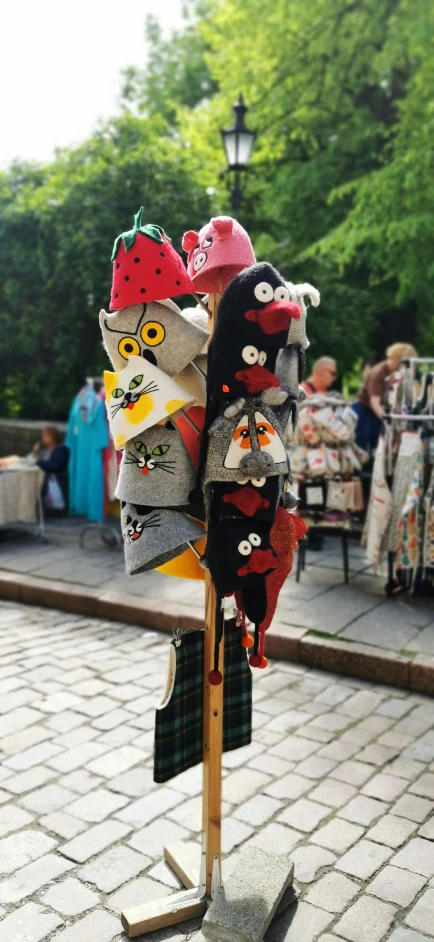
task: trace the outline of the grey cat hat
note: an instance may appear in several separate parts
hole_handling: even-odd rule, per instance
[[[208,332],[198,325],[183,317],[181,311],[173,301],[168,299],[163,301],[132,305],[110,314],[102,310],[99,316],[104,345],[116,371],[125,367],[130,356],[141,356],[170,376],[175,376],[200,353],[208,337]]]
[[[184,513],[170,509],[156,509],[127,502],[122,504],[121,521],[124,545],[126,573],[130,575],[146,572],[159,567],[180,555],[192,544],[203,538],[203,530],[198,526]]]
[[[196,473],[189,454],[176,424],[169,419],[166,425],[156,425],[142,433],[132,437],[125,446],[115,495],[118,499],[152,507],[174,507],[188,504],[188,493],[194,485]]]

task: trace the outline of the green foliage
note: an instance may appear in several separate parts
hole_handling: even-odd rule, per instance
[[[102,347],[97,315],[100,308],[107,305],[110,294],[111,272],[110,253],[114,238],[125,225],[131,224],[140,202],[145,205],[144,222],[161,222],[179,251],[186,220],[193,220],[196,226],[209,214],[208,199],[191,178],[185,148],[167,136],[165,122],[140,120],[127,113],[120,118],[102,127],[82,146],[72,151],[61,151],[51,166],[40,168],[18,164],[0,178],[0,363],[6,395],[0,399],[1,414],[22,414],[27,417],[62,418],[67,414],[71,399],[86,376],[98,374],[109,365]]]
[[[5,412],[49,416],[62,415],[81,377],[104,367],[96,313],[108,298],[110,283],[109,251],[114,237],[130,225],[140,203],[145,204],[144,222],[162,224],[179,250],[182,231],[205,223],[211,213],[231,211],[219,129],[232,123],[232,105],[242,90],[249,107],[247,121],[259,134],[245,187],[241,220],[252,235],[258,258],[270,259],[292,281],[309,281],[321,289],[322,305],[309,313],[310,359],[326,354],[335,356],[352,392],[357,384],[356,365],[382,356],[386,345],[399,339],[418,343],[426,353],[433,352],[434,234],[434,58],[432,50],[434,4],[424,0],[188,0],[184,29],[165,40],[155,19],[147,24],[148,59],[144,70],[128,70],[123,79],[124,116],[100,128],[81,148],[61,152],[50,167],[15,166],[0,178],[0,360],[6,393],[0,407]]]
[[[184,28],[173,33],[169,40],[164,39],[161,25],[156,18],[149,16],[146,22],[147,60],[145,69],[130,68],[125,70],[122,97],[125,105],[137,108],[139,113],[151,116],[156,115],[163,116],[170,126],[176,125],[178,106],[184,106],[193,110],[199,102],[211,97],[218,89],[205,60],[205,55],[209,47],[197,25],[197,19],[206,17],[208,12],[208,3],[194,3],[190,0],[184,11]]]
[[[198,102],[193,110],[180,103],[177,112],[178,129],[190,150],[192,172],[204,186],[216,186],[215,211],[228,211],[228,196],[222,183],[215,183],[224,165],[218,129],[230,122],[232,104],[241,89],[249,105],[248,123],[259,132],[243,202],[242,220],[252,235],[258,257],[270,259],[292,281],[310,281],[321,289],[322,307],[309,315],[310,358],[326,353],[337,357],[342,371],[350,372],[357,359],[382,357],[386,345],[399,339],[418,342],[430,350],[431,317],[427,312],[434,285],[433,254],[434,245],[433,128],[434,58],[432,54],[434,7],[426,0],[245,0],[211,0],[198,28],[205,47],[204,59],[217,90],[210,101]]]

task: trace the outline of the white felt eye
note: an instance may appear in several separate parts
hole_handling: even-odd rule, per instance
[[[237,480],[237,482],[236,483],[242,486],[248,483],[248,479],[240,479],[242,480]]]
[[[263,487],[266,481],[266,477],[262,477],[258,478],[252,479],[252,483],[255,487],[259,487],[259,488]]]
[[[264,366],[265,363],[267,359],[267,355],[265,351],[261,351],[259,352],[258,361],[259,365]]]
[[[280,286],[274,290],[274,300],[279,301],[288,301],[290,296],[288,289],[284,286]]]
[[[258,547],[261,543],[261,539],[259,535],[255,533],[251,533],[250,535],[249,533],[249,541],[254,547]]]
[[[272,287],[269,283],[265,282],[261,282],[255,286],[254,291],[255,298],[260,301],[267,303],[273,300],[273,291]]]
[[[256,347],[252,345],[248,345],[243,348],[242,353],[242,357],[245,362],[250,365],[257,363],[259,357],[259,353]]]
[[[199,271],[203,266],[207,260],[207,256],[205,252],[199,252],[201,253],[197,254],[195,258],[193,263],[193,267],[195,271]]]
[[[252,547],[249,541],[248,540],[244,540],[240,542],[238,546],[238,550],[241,555],[246,556],[250,555],[252,551]]]
[[[211,246],[213,241],[211,237],[209,237],[205,239],[203,243],[203,248],[207,248]]]

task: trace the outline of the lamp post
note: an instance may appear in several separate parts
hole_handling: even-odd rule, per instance
[[[242,94],[240,92],[238,101],[234,106],[234,124],[232,128],[221,131],[222,138],[229,172],[234,174],[234,183],[231,191],[232,209],[235,216],[239,210],[241,201],[241,174],[248,170],[248,165],[253,149],[257,132],[248,130],[244,123],[244,118],[248,109],[244,102]]]

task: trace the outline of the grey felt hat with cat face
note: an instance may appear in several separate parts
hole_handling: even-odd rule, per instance
[[[181,311],[173,301],[166,300],[160,302],[132,305],[110,314],[102,310],[99,317],[105,347],[115,369],[122,371],[131,355],[141,356],[170,376],[174,376],[186,367],[202,349],[209,335],[203,328],[183,317]]]
[[[273,412],[260,398],[249,398],[245,400],[240,399],[237,414],[227,417],[227,413],[233,413],[234,407],[223,409],[209,430],[207,457],[204,476],[204,486],[212,481],[228,482],[246,478],[259,478],[288,473],[288,457],[283,443],[281,428]]]
[[[203,538],[203,530],[198,526],[184,513],[170,509],[154,509],[127,502],[121,508],[121,522],[124,544],[126,573],[130,575],[146,572],[159,567],[180,555],[192,544]]]
[[[128,441],[124,450],[120,472],[115,494],[118,499],[152,507],[174,507],[188,504],[188,495],[194,484],[196,474],[188,451],[174,422],[170,420],[164,425],[156,425]]]

